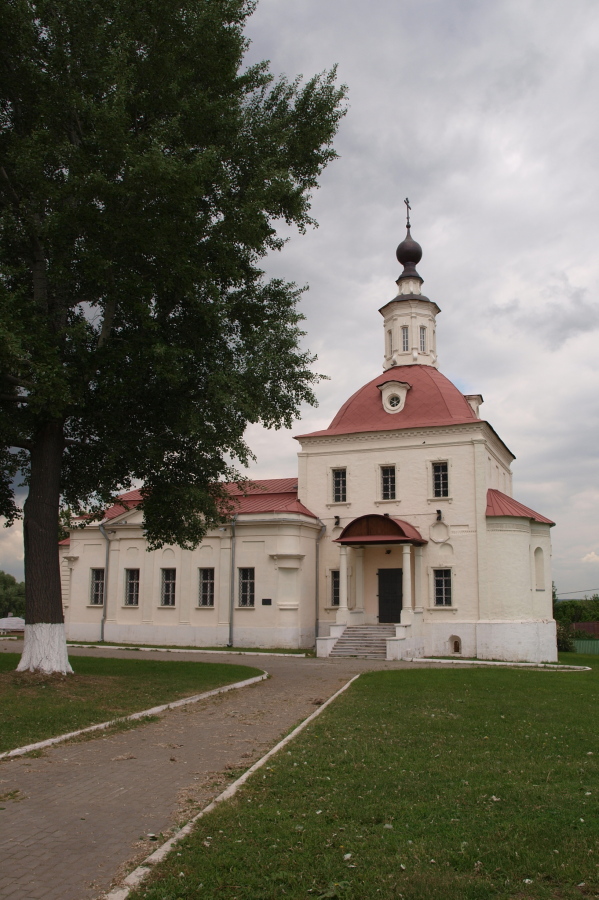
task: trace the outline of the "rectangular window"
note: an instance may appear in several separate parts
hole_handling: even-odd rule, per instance
[[[401,330],[402,338],[402,351],[406,353],[409,349],[409,330],[408,326],[402,326]]]
[[[424,353],[426,352],[426,326],[420,326],[420,351]]]
[[[396,478],[396,473],[395,466],[381,466],[381,500],[396,500],[396,488],[395,484]]]
[[[139,600],[140,576],[140,571],[137,567],[136,569],[125,569],[125,605],[130,606],[139,606]]]
[[[448,463],[446,462],[432,463],[433,483],[433,494],[435,498],[449,497],[448,476]]]
[[[176,573],[176,569],[172,568],[165,568],[161,570],[162,574],[161,593],[161,606],[175,606]]]
[[[392,331],[390,329],[387,333],[387,355],[390,356],[392,355],[393,349]]]
[[[253,607],[255,595],[255,572],[254,568],[239,568],[239,607]]]
[[[91,569],[90,603],[90,605],[103,605],[104,599],[105,570],[102,568],[100,569]]]
[[[331,570],[331,606],[340,606],[340,575],[339,570]]]
[[[346,482],[346,469],[333,469],[333,502],[346,502],[347,497]]]
[[[199,590],[198,605],[201,607],[214,607],[214,568],[199,568]]]
[[[450,606],[452,601],[451,580],[451,569],[437,569],[433,570],[434,576],[435,600],[435,606]]]

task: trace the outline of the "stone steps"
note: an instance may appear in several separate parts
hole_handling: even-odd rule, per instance
[[[395,625],[361,625],[359,626],[348,626],[332,648],[330,656],[335,657],[354,657],[378,659],[386,659],[386,638],[395,636]]]

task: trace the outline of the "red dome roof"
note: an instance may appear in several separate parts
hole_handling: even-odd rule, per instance
[[[343,405],[327,429],[300,436],[305,437],[346,434],[362,432],[395,430],[427,426],[442,426],[469,423],[478,420],[464,395],[443,375],[434,366],[418,365],[392,367],[361,388]],[[379,387],[393,379],[410,385],[403,409],[398,413],[389,413],[384,408]]]

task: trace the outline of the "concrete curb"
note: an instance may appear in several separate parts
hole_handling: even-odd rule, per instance
[[[252,651],[232,650],[228,649],[218,650],[198,648],[172,648],[145,646],[110,645],[100,644],[96,645],[90,644],[82,644],[67,642],[67,647],[83,649],[100,649],[111,650],[155,652],[172,653],[192,653],[219,654],[268,657],[272,656],[281,657],[306,658],[306,653],[293,653]]]
[[[132,872],[123,881],[123,886],[115,888],[102,896],[104,900],[126,900],[132,890],[138,887],[150,872],[153,866],[162,861],[179,841],[191,833],[196,822],[210,812],[220,803],[231,798],[253,773],[262,767],[269,759],[290,742],[312,721],[318,716],[359,677],[359,674],[352,678],[315,711],[302,722],[288,735],[277,744],[209,804],[195,816],[173,836],[148,857]]]
[[[263,669],[263,674],[243,681],[230,684],[213,690],[174,701],[126,716],[91,726],[22,747],[0,753],[0,760],[20,756],[32,751],[46,748],[84,734],[105,729],[120,722],[132,721],[196,702],[232,690],[240,688],[266,680],[270,675]]]
[[[581,666],[560,665],[548,663],[520,662],[499,661],[489,660],[481,660],[434,658],[413,658],[405,660],[414,663],[432,663],[454,665],[483,666],[493,666],[514,668],[519,667],[533,668],[538,670],[565,671],[592,671],[591,667]]]

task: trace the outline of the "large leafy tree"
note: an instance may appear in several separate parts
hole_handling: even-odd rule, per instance
[[[167,541],[193,547],[224,512],[218,484],[235,475],[230,464],[249,458],[243,435],[248,422],[287,426],[303,401],[313,402],[311,357],[299,349],[298,292],[293,284],[266,279],[258,264],[266,253],[283,246],[275,228],[279,221],[303,230],[310,222],[310,195],[324,166],[335,156],[331,143],[343,112],[344,89],[336,85],[334,69],[304,82],[273,78],[266,63],[244,68],[244,23],[254,4],[247,0],[1,0],[0,15],[0,509],[10,524],[19,514],[11,489],[17,469],[24,473],[29,488],[24,510],[27,638],[21,668],[67,671],[56,534],[61,501],[73,511],[100,509],[117,491],[143,480],[146,530],[153,547]]]

